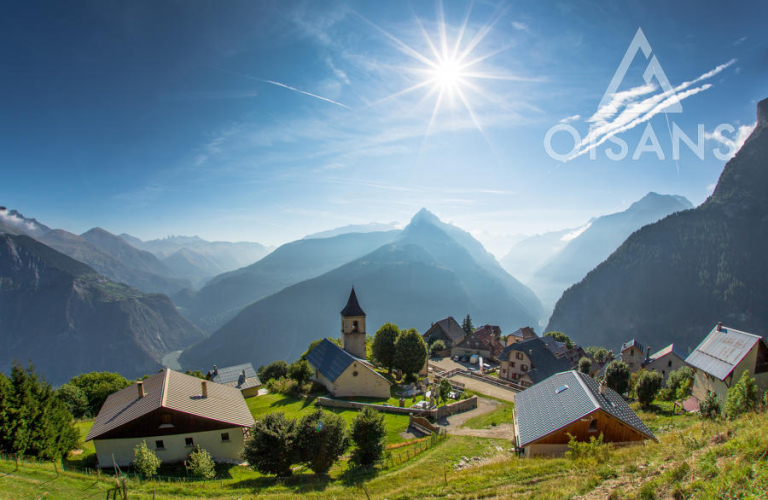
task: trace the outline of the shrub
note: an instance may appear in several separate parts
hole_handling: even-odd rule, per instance
[[[212,479],[216,476],[215,463],[210,454],[204,449],[197,445],[194,451],[192,452],[187,460],[187,467],[193,477],[205,479]]]
[[[693,371],[691,367],[685,366],[677,370],[671,372],[668,377],[666,383],[666,387],[660,392],[660,398],[666,401],[672,401],[676,399],[686,399],[692,386],[693,380]]]
[[[296,426],[295,421],[287,419],[282,412],[265,414],[262,419],[256,422],[251,431],[251,437],[246,443],[243,453],[243,457],[253,469],[263,474],[272,474],[283,477],[291,475],[291,465],[295,462],[296,454],[295,442],[296,438]]]
[[[362,467],[371,467],[383,458],[385,448],[386,428],[384,421],[384,416],[370,407],[366,407],[353,419],[351,436],[356,446],[352,454],[351,461],[356,464]]]
[[[588,357],[583,357],[579,360],[578,365],[578,371],[585,374],[589,375],[591,371],[592,363],[592,362]]]
[[[446,350],[446,346],[444,342],[441,340],[435,340],[430,346],[430,355],[433,357],[437,357],[438,353],[439,353]]]
[[[721,411],[720,403],[715,393],[707,390],[707,395],[701,403],[700,401],[699,409],[699,413],[702,418],[712,419],[716,419],[720,415]]]
[[[587,355],[597,362],[602,363],[609,361],[613,359],[613,352],[603,347],[595,346],[585,348]]]
[[[296,438],[296,444],[299,462],[306,465],[317,474],[326,474],[333,465],[347,449],[349,445],[349,433],[346,422],[342,417],[335,414],[318,409],[301,418],[297,425]]]
[[[658,393],[662,385],[663,379],[660,373],[653,371],[643,371],[637,381],[635,388],[635,394],[642,407],[648,408]]]
[[[725,407],[725,413],[729,419],[734,419],[743,414],[755,409],[757,402],[757,388],[754,379],[745,371],[735,385],[728,389]]]
[[[576,436],[569,434],[568,450],[564,456],[572,460],[582,461],[587,460],[602,463],[607,459],[608,453],[608,447],[603,441],[602,431],[597,437],[591,435],[588,442],[581,442],[577,440]]]
[[[438,393],[441,400],[446,403],[450,394],[452,390],[452,386],[447,378],[443,378],[440,382],[438,389]]]
[[[308,361],[299,359],[289,366],[288,373],[289,378],[293,379],[300,385],[306,384],[312,377],[314,373]]]
[[[285,361],[279,360],[280,361],[275,361],[266,366],[263,366],[258,369],[258,375],[262,383],[266,383],[270,380],[284,378],[288,376],[288,365]]]
[[[161,464],[161,460],[156,455],[153,451],[148,448],[146,441],[143,441],[134,448],[134,455],[133,466],[144,478],[148,479],[157,474],[157,471]]]
[[[619,394],[624,394],[629,387],[630,379],[631,376],[629,368],[624,362],[615,360],[607,364],[605,371],[605,379],[608,386]]]
[[[768,390],[766,390],[763,395],[762,401],[763,407],[764,410],[768,410]]]

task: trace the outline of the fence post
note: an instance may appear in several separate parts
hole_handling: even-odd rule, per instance
[[[59,476],[59,473],[57,463],[55,459],[53,460],[52,460],[57,477]]]
[[[123,499],[126,500],[128,499],[126,482],[125,477],[122,477],[122,483]]]
[[[19,460],[18,453],[16,453],[14,454],[15,460],[15,471],[18,471],[19,467]]]

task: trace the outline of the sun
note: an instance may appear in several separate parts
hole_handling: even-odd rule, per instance
[[[437,86],[444,89],[454,89],[463,83],[462,80],[462,66],[458,61],[451,58],[439,62],[437,66],[432,71],[434,81]]]
[[[414,19],[426,44],[426,50],[419,51],[364,17],[360,16],[393,43],[396,49],[420,63],[420,68],[404,67],[403,75],[407,72],[419,74],[423,77],[411,86],[377,101],[372,106],[417,91],[425,92],[422,101],[434,98],[434,104],[427,126],[424,138],[425,143],[433,128],[443,105],[447,101],[452,105],[457,100],[461,102],[475,127],[486,139],[490,143],[479,118],[475,112],[471,100],[479,96],[488,98],[490,92],[480,86],[480,81],[485,79],[498,80],[521,80],[519,77],[479,69],[480,63],[509,48],[502,47],[482,55],[477,54],[479,45],[491,31],[493,27],[506,12],[506,8],[497,10],[487,23],[475,31],[473,38],[465,37],[472,8],[471,3],[458,30],[450,30],[446,23],[442,3],[437,1],[437,33],[431,35],[414,13]],[[449,30],[456,35],[453,39],[449,39]]]

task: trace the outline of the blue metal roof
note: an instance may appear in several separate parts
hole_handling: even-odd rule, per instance
[[[216,367],[216,372],[211,373],[211,380],[219,384],[228,385],[242,389],[260,386],[261,383],[256,372],[251,363],[237,365],[221,368]],[[242,377],[243,369],[245,372],[245,378]]]
[[[327,379],[333,382],[354,362],[359,362],[361,368],[370,370],[378,376],[390,383],[387,379],[373,369],[368,361],[355,357],[336,344],[324,338],[323,341],[307,354],[307,361]]]
[[[498,359],[508,359],[509,353],[516,351],[524,352],[531,361],[531,370],[526,373],[535,384],[556,373],[569,370],[573,368],[566,358],[557,358],[547,345],[547,341],[540,338],[534,338],[525,341],[512,344],[506,347],[502,352]]]
[[[656,440],[655,436],[631,409],[621,396],[611,389],[607,389],[605,395],[601,395],[598,383],[588,375],[575,371],[569,371],[556,374],[516,395],[515,402],[519,447],[524,447],[548,435],[597,410],[601,409],[649,438]]]

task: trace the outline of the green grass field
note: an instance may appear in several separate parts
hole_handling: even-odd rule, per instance
[[[222,500],[262,498],[272,500],[296,498],[349,500],[362,498],[399,500],[431,498],[442,499],[514,498],[558,500],[572,498],[641,500],[679,498],[716,499],[765,498],[768,485],[768,413],[751,413],[733,421],[707,422],[688,415],[673,414],[664,403],[640,415],[655,431],[659,441],[628,447],[611,448],[577,461],[566,458],[548,459],[520,459],[507,452],[508,442],[471,437],[451,436],[401,464],[368,476],[349,475],[344,460],[335,466],[328,477],[317,477],[298,470],[295,477],[285,480],[262,477],[242,467],[231,467],[227,478],[204,483],[128,482],[129,499],[188,500],[199,498]],[[0,498],[11,500],[104,498],[115,480],[65,472],[57,477],[51,464],[22,464],[17,472],[12,461],[0,461]],[[469,462],[470,467],[458,470],[456,464]]]

